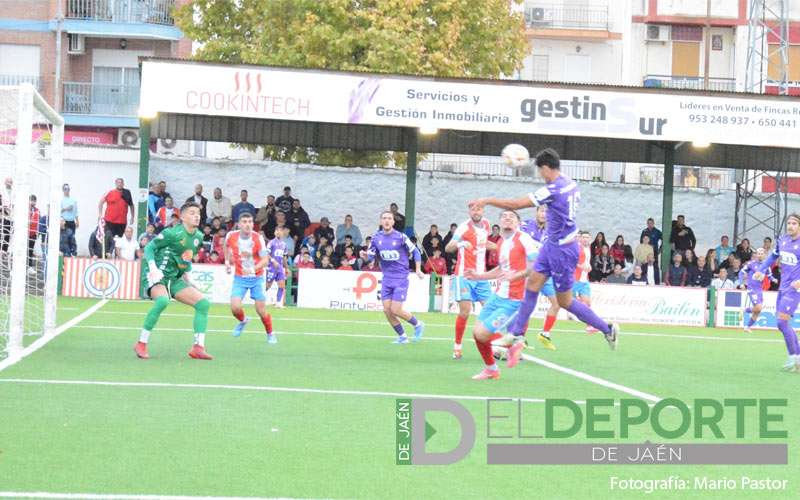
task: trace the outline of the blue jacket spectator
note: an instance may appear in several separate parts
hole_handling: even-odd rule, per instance
[[[243,213],[249,213],[255,217],[257,211],[255,206],[247,201],[248,197],[248,190],[241,190],[240,197],[241,201],[233,206],[232,211],[232,219],[234,224],[238,222],[239,216]]]
[[[662,239],[662,233],[659,229],[655,227],[654,218],[648,218],[647,223],[647,227],[641,232],[640,239],[641,244],[644,236],[648,236],[650,244],[653,248],[655,258],[657,263],[659,254],[659,249],[661,245]]]

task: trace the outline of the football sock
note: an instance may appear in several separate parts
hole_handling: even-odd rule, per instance
[[[145,318],[143,329],[148,331],[152,331],[156,325],[161,314],[165,310],[169,303],[169,298],[166,296],[160,296],[155,299],[151,308],[148,312]]]
[[[793,329],[789,325],[787,320],[782,319],[778,319],[777,324],[778,328],[781,332],[783,334],[785,342],[789,355],[796,355],[800,354],[800,350],[797,346],[798,342],[797,336]]]
[[[584,304],[574,299],[571,304],[567,309],[571,313],[577,317],[581,321],[589,325],[606,334],[611,332],[610,326],[588,307]]]
[[[245,317],[244,311],[241,309],[234,313],[233,312],[234,317],[241,322],[242,321],[244,321]]]
[[[142,329],[140,334],[139,341],[139,342],[146,343],[149,341],[150,331],[145,329]]]
[[[273,330],[272,329],[272,320],[271,315],[267,314],[261,318],[262,323],[264,326],[266,333],[271,335]]]
[[[283,297],[285,292],[285,288],[281,287],[279,287],[277,293],[277,299],[276,299],[278,303],[282,303]]]
[[[401,323],[399,323],[395,325],[392,325],[394,330],[396,331],[399,336],[401,336],[405,335],[403,327]]]
[[[204,334],[207,330],[209,306],[210,305],[207,299],[203,298],[194,305],[195,313],[193,323],[193,331],[197,334]],[[200,345],[204,345],[201,342]]]
[[[556,316],[553,316],[547,315],[544,322],[543,330],[545,333],[549,333],[552,329],[556,321]]]
[[[463,338],[468,321],[468,318],[462,318],[461,316],[457,316],[455,324],[455,344],[460,346]]]
[[[480,341],[477,337],[474,337],[475,342],[478,350],[482,357],[486,366],[489,367],[495,364],[495,361],[492,350],[491,343],[487,341],[487,342]]]
[[[536,306],[539,292],[536,292],[526,289],[524,296],[513,322],[508,331],[516,336],[524,335],[527,323]]]
[[[417,326],[418,322],[417,318],[415,316],[411,316],[411,318],[407,322],[413,326]]]

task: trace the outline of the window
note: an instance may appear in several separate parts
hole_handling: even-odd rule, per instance
[[[703,39],[703,26],[694,26],[674,25],[672,28],[672,41],[686,41],[701,42]]]
[[[40,47],[36,45],[28,45],[0,44],[0,85],[17,85],[21,83],[31,83],[36,89],[41,89],[40,68]]]
[[[532,55],[532,80],[539,81],[547,81],[549,78],[549,55]]]

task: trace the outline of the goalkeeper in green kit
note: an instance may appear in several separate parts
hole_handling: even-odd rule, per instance
[[[181,224],[163,230],[158,236],[148,243],[144,250],[144,260],[148,270],[146,279],[148,295],[154,302],[145,319],[139,340],[134,349],[140,359],[149,359],[147,346],[151,332],[172,298],[194,308],[195,312],[193,323],[194,337],[194,345],[188,354],[191,358],[209,360],[214,359],[205,351],[204,342],[208,320],[209,302],[191,281],[189,275],[193,258],[202,244],[203,234],[197,229],[200,222],[200,206],[194,203],[186,203],[180,209]]]

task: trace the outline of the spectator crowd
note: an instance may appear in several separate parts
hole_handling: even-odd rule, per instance
[[[205,197],[203,185],[196,184],[193,195],[183,201],[197,203],[201,208],[202,247],[195,259],[197,263],[224,264],[224,240],[242,213],[253,214],[256,227],[268,242],[275,237],[277,228],[287,228],[282,232],[287,248],[287,265],[299,268],[354,270],[379,270],[379,262],[364,263],[359,254],[370,246],[370,236],[364,237],[350,214],[334,228],[327,216],[314,223],[289,185],[285,186],[280,196],[268,195],[258,207],[250,202],[248,190],[241,190],[236,204],[217,187],[210,198]],[[738,271],[756,254],[748,239],[744,239],[734,248],[728,236],[722,236],[717,247],[698,251],[695,234],[681,214],[673,222],[669,241],[665,242],[653,218],[649,218],[636,243],[630,244],[621,233],[610,244],[603,232],[598,232],[590,246],[591,265],[590,282],[644,285],[662,285],[674,287],[733,288],[742,286]],[[123,179],[117,179],[114,188],[104,195],[98,206],[100,222],[90,237],[89,252],[92,257],[113,257],[131,260],[141,258],[144,246],[165,228],[179,223],[181,202],[176,204],[164,181],[151,184],[147,201],[148,223],[146,231],[136,240],[133,236],[134,208],[131,193],[125,188]],[[451,223],[446,233],[442,233],[437,225],[433,224],[419,242],[413,235],[412,240],[422,251],[424,273],[446,275],[454,273],[456,254],[444,251],[457,229],[457,223]],[[77,202],[70,195],[70,186],[64,184],[61,217],[61,253],[66,256],[76,256],[75,231],[80,223]],[[405,229],[405,216],[399,212],[397,204],[388,206],[395,219],[395,228],[401,231]],[[764,280],[764,289],[777,290],[781,271],[775,266],[772,277]],[[663,277],[658,264],[666,244],[672,261]],[[498,265],[498,252],[486,251],[486,265],[489,270]],[[496,244],[500,239],[500,227],[494,224],[488,239]],[[772,238],[766,237],[761,244],[767,253],[771,250]],[[32,218],[39,215],[32,200]]]

